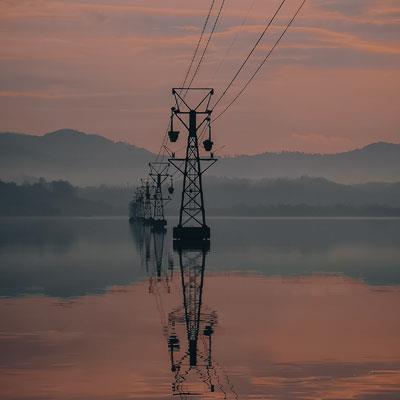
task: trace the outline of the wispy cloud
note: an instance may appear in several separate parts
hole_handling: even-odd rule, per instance
[[[120,93],[127,93],[133,108],[143,104],[140,109],[169,106],[169,88],[180,82],[190,59],[209,5],[208,1],[189,2],[182,0],[166,1],[120,0],[8,0],[0,2],[0,109],[9,110],[2,115],[3,128],[31,131],[33,99],[47,102],[45,108],[35,111],[40,113],[41,131],[45,131],[49,117],[48,109],[50,101],[72,98],[79,104]],[[311,68],[315,73],[307,76],[309,89],[296,94],[306,103],[319,94],[320,100],[333,108],[342,101],[340,93],[330,94],[319,92],[314,79],[333,70],[345,72],[337,75],[351,87],[356,71],[373,70],[368,78],[380,85],[379,93],[384,92],[399,106],[399,97],[392,98],[393,83],[381,78],[385,71],[396,71],[400,66],[400,8],[397,0],[310,0],[265,69],[256,79],[268,95],[273,92],[275,103],[284,97],[284,91],[277,92],[274,85],[286,81],[274,78],[290,71],[290,82],[294,76],[304,79],[303,68]],[[249,14],[246,2],[228,2],[209,48],[195,84],[215,84],[218,92],[236,69],[280,1],[257,2]],[[377,113],[368,113],[371,122],[367,128],[368,133],[361,133],[357,114],[352,118],[346,117],[347,125],[342,133],[355,143],[384,134],[393,136],[400,122],[390,107],[381,107],[371,94],[371,109],[378,106]],[[159,115],[150,122],[147,117],[139,118],[132,109],[132,117],[119,125],[114,117],[115,129],[123,139],[132,140],[153,148],[157,147],[159,136],[132,136],[132,129],[125,128],[131,124],[139,127],[138,131],[163,130],[165,116]],[[259,61],[279,34],[298,3],[298,0],[290,0],[268,34],[239,80],[237,88]],[[254,149],[266,148],[278,143],[283,148],[291,145],[293,129],[297,123],[293,112],[284,118],[291,121],[291,127],[274,125],[275,135],[266,139],[265,135],[254,141]],[[234,122],[234,117],[228,117],[223,129],[229,131],[266,129],[262,113],[250,122],[244,119]],[[256,109],[264,100],[268,103],[273,100],[260,94],[257,87],[253,86],[235,111]],[[303,128],[308,132],[320,132],[321,119],[310,109],[304,111],[308,121]],[[110,113],[118,114],[119,109],[128,107],[125,101],[114,98],[110,105]],[[365,101],[355,92],[347,92],[354,110]],[[324,144],[315,137],[308,146],[313,149]],[[59,110],[59,114],[73,116],[73,110]],[[235,37],[233,48],[227,53],[227,47]],[[100,111],[94,118],[105,119],[105,115]],[[385,123],[378,128],[376,122],[378,118]],[[94,127],[108,125],[95,122]],[[73,126],[80,125],[75,117]],[[72,107],[64,104],[58,107]]]

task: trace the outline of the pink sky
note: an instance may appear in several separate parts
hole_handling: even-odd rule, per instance
[[[66,127],[103,135],[116,140],[122,140],[157,151],[166,126],[171,99],[170,88],[180,85],[197,41],[210,1],[189,2],[182,0],[161,1],[127,0],[10,0],[0,2],[0,131],[14,131],[40,134]],[[285,39],[245,94],[215,125],[215,139],[225,154],[250,153],[281,150],[298,150],[310,152],[335,152],[362,146],[380,140],[400,142],[400,3],[396,0],[309,0]],[[194,85],[215,87],[217,95],[224,88],[280,0],[227,0],[221,20]],[[301,0],[288,0],[279,18],[230,94],[225,100],[229,101],[254,69]],[[241,25],[252,4],[246,23]],[[233,47],[227,52],[229,45],[235,39]]]

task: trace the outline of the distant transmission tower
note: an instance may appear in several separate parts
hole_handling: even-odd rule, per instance
[[[143,186],[144,186],[144,196],[143,207],[144,211],[143,212],[144,214],[143,219],[145,224],[151,224],[152,222],[152,214],[151,193],[151,189],[150,185],[148,181],[146,181]]]
[[[143,222],[144,218],[144,197],[145,187],[142,181],[141,186],[140,186],[136,188],[135,193],[133,200],[129,203],[129,220],[131,223],[136,222]]]
[[[154,230],[164,230],[167,223],[165,219],[164,210],[165,200],[170,200],[170,198],[164,198],[162,187],[163,183],[170,177],[169,172],[168,174],[170,164],[167,162],[149,162],[150,171],[149,175],[154,182],[155,185],[153,197],[153,215],[152,222]],[[173,192],[172,185],[169,188],[169,193]]]
[[[214,90],[210,88],[174,88],[172,91],[175,101],[176,106],[171,108],[171,116],[170,129],[168,133],[171,142],[176,142],[179,136],[179,131],[174,130],[174,120],[176,117],[186,129],[188,133],[186,152],[186,157],[180,159],[172,157],[168,161],[183,174],[183,185],[178,225],[173,230],[173,237],[175,241],[209,241],[210,235],[210,229],[206,223],[203,188],[202,183],[202,174],[217,161],[211,153],[210,157],[200,157],[198,141],[198,131],[205,126],[208,128],[208,138],[202,142],[206,152],[211,152],[213,143],[211,139],[211,115],[212,111],[209,107]],[[195,105],[189,105],[186,99],[191,98]],[[207,166],[203,169],[202,162],[207,162]],[[188,96],[180,96],[183,92],[188,93]]]

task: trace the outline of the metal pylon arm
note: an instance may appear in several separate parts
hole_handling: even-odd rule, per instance
[[[205,162],[210,162],[210,164],[205,168],[200,171],[201,175],[202,174],[206,171],[219,160],[215,158],[206,157],[202,157],[198,159],[200,160],[198,161]],[[181,166],[177,165],[178,164],[174,162],[177,161],[183,164],[186,160],[186,158],[169,158],[168,160],[170,163],[172,165],[179,171],[183,174],[184,174],[184,171]]]
[[[213,88],[172,88],[172,94],[174,95],[176,106],[176,112],[183,113],[180,110],[180,106],[179,102],[181,102],[185,105],[188,110],[193,110],[200,114],[211,114],[211,110],[209,108],[211,100],[211,96],[215,93]],[[195,107],[190,107],[189,105],[181,95],[182,91],[190,91],[202,91],[206,92],[205,96],[201,100]],[[206,104],[204,111],[199,111],[199,109],[203,103],[207,103]]]
[[[150,171],[149,175],[154,181],[154,179],[157,175],[161,175],[164,179],[164,180],[169,176],[168,174],[170,163],[168,162],[150,162],[149,165]],[[160,166],[160,169],[155,168]]]

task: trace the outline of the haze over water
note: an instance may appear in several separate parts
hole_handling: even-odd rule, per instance
[[[267,399],[400,399],[400,320],[398,309],[400,302],[400,219],[210,219],[212,234],[210,251],[206,254],[199,250],[184,251],[180,254],[172,249],[171,229],[175,221],[169,221],[167,235],[154,235],[149,230],[132,227],[122,218],[33,219],[1,219],[0,231],[0,399],[97,399],[168,399],[174,393],[184,398],[191,392],[190,398]],[[183,282],[189,283],[188,289],[202,283],[197,349],[198,365],[190,370],[188,364],[188,336],[184,305],[200,305],[183,291]],[[179,339],[179,348],[171,354],[168,340],[173,334]]]

